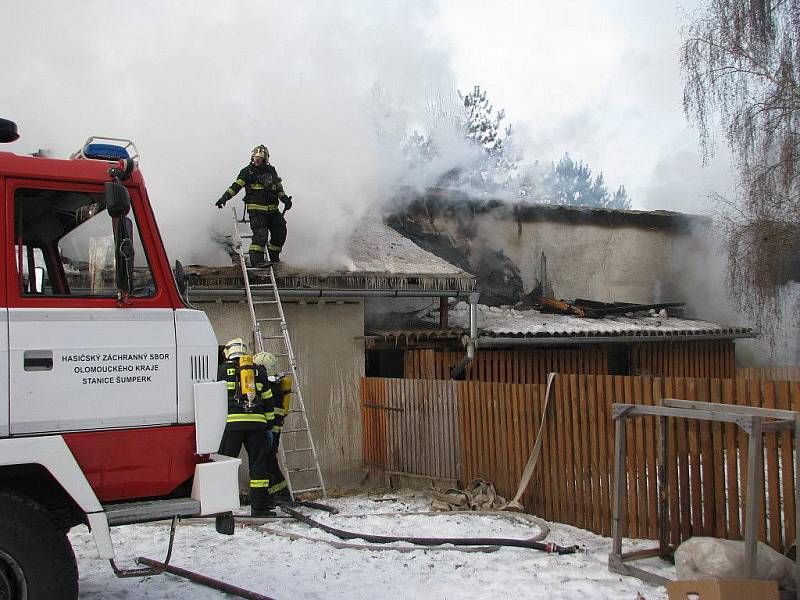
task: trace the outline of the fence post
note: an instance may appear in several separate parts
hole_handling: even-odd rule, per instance
[[[626,452],[626,437],[624,429],[625,423],[625,419],[624,415],[619,415],[616,420],[615,425],[615,450],[613,504],[612,525],[612,537],[613,541],[612,554],[621,555],[622,547],[621,517],[624,492],[626,488],[623,482],[627,470],[623,462]]]

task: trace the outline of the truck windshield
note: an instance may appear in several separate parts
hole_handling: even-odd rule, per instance
[[[21,294],[28,295],[86,297],[116,297],[117,290],[114,284],[115,257],[112,220],[105,209],[103,194],[81,191],[21,188],[15,192],[15,251]],[[135,253],[132,296],[151,296],[156,292],[133,212],[129,215],[134,221],[133,233]]]

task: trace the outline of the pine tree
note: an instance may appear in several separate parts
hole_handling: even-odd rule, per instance
[[[508,187],[514,176],[517,159],[508,155],[506,150],[512,131],[511,125],[502,126],[506,114],[504,108],[494,113],[494,107],[488,99],[486,91],[475,85],[473,91],[467,94],[458,93],[464,108],[463,132],[466,139],[483,150],[479,160],[467,171],[465,179],[473,184],[488,190],[493,190],[499,187]]]
[[[589,165],[580,161],[574,161],[566,152],[556,165],[552,167],[550,182],[554,204],[605,208],[626,209],[630,208],[630,201],[623,185],[611,197],[604,182],[604,177],[602,171],[592,180],[592,173]]]

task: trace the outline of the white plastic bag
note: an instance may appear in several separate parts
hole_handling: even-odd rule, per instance
[[[740,579],[744,577],[745,546],[743,541],[728,540],[706,537],[692,537],[677,548],[674,554],[677,578],[681,580],[716,579]],[[754,579],[778,581],[780,589],[795,589],[795,563],[762,542],[758,542],[757,557]]]

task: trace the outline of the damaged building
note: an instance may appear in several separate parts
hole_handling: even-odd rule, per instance
[[[361,448],[361,382],[363,377],[463,379],[525,383],[544,382],[547,372],[729,377],[735,368],[735,339],[754,336],[749,329],[698,320],[682,299],[677,273],[696,240],[693,230],[708,226],[707,219],[674,213],[626,211],[468,201],[449,194],[433,194],[409,202],[381,223],[360,227],[348,247],[353,264],[339,271],[301,270],[283,262],[275,271],[297,361],[309,421],[326,482],[355,485],[363,474]],[[239,267],[189,267],[191,302],[209,315],[220,344],[252,330]]]

